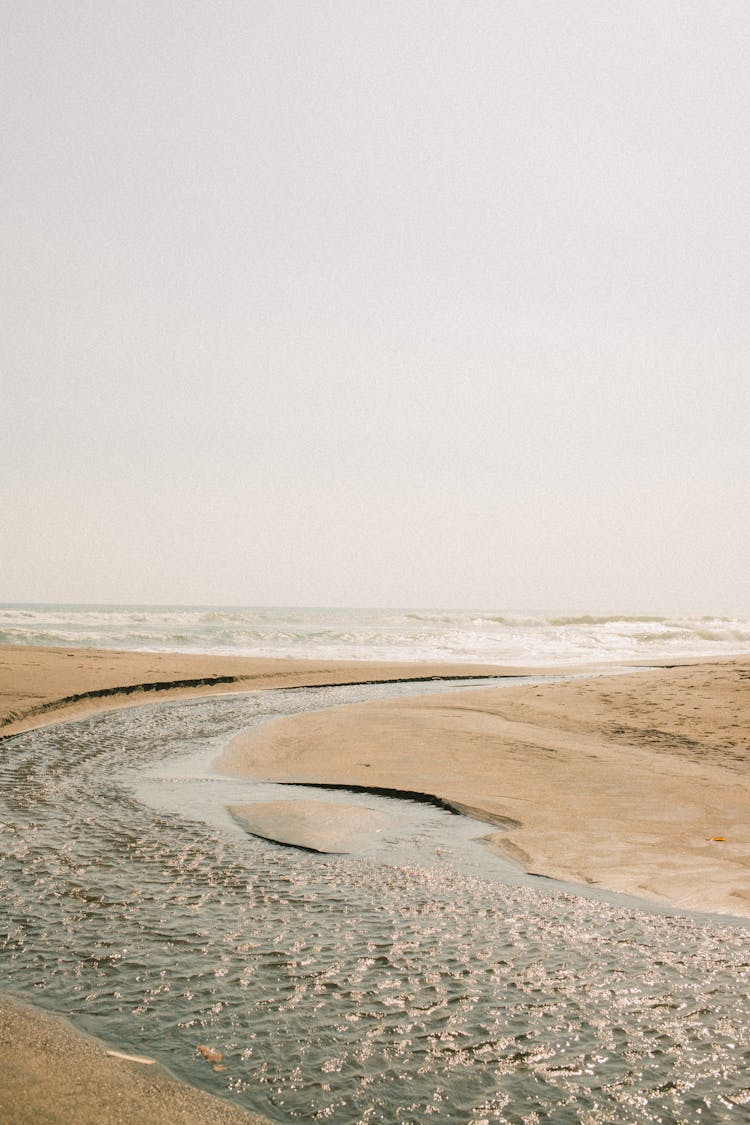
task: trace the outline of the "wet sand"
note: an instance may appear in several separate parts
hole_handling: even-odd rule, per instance
[[[503,850],[530,871],[654,898],[686,908],[750,916],[750,788],[748,784],[750,713],[750,661],[740,659],[551,684],[462,689],[450,694],[367,704],[278,720],[233,742],[221,764],[227,771],[274,780],[343,783],[433,794],[488,821],[487,845]],[[178,697],[299,685],[510,672],[486,667],[270,660],[14,647],[0,647],[0,736],[101,710]],[[96,1122],[260,1120],[213,1098],[210,1114],[198,1094],[162,1075],[158,1080],[144,1077],[144,1066],[113,1058],[60,1022],[3,999],[0,1005],[0,1043],[4,1075],[0,1115],[9,1122]]]
[[[750,660],[737,658],[539,685],[473,687],[449,694],[358,705],[279,720],[235,741],[221,763],[224,770],[271,780],[349,784],[428,793],[505,830],[487,833],[489,845],[505,851],[529,871],[661,900],[682,908],[750,916]],[[267,688],[454,676],[505,675],[525,670],[487,666],[295,660],[0,646],[0,736],[106,709],[164,699]]]
[[[310,851],[334,855],[355,854],[375,836],[393,826],[393,819],[387,815],[360,806],[320,801],[291,800],[287,801],[258,802],[247,805],[228,805],[228,810],[234,819],[248,832],[261,838]]]
[[[0,645],[0,737],[116,707],[135,706],[158,699],[203,696],[212,694],[283,687],[314,686],[423,678],[515,674],[519,669],[463,664],[435,664],[302,660],[131,652]]]
[[[124,1057],[115,1057],[107,1046],[78,1032],[64,1019],[29,1007],[8,997],[0,997],[0,1120],[9,1125],[145,1125],[268,1125],[267,1119],[174,1080],[162,1067]],[[195,1066],[209,1064],[199,1057]]]

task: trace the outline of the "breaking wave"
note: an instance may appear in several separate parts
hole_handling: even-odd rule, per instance
[[[5,605],[0,605],[0,643],[14,644],[305,658],[404,661],[475,662],[511,665],[574,665],[592,662],[727,656],[750,653],[750,619],[721,616],[689,616],[519,613],[508,611],[394,610],[194,606]]]

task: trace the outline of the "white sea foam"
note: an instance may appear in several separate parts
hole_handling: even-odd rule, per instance
[[[750,653],[750,619],[702,616],[673,617],[652,615],[540,614],[495,611],[395,610],[178,606],[0,605],[0,643],[155,651],[194,652],[325,659],[374,659],[404,661],[484,662],[532,665],[579,664],[584,662],[728,655]]]

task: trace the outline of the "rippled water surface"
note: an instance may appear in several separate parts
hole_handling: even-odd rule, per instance
[[[71,1014],[77,1025],[127,1050],[151,1054],[182,1078],[280,1121],[321,1118],[339,1122],[504,1121],[664,1122],[750,1120],[750,953],[746,927],[666,914],[580,897],[515,877],[475,841],[481,826],[430,807],[398,803],[392,832],[365,857],[321,857],[265,843],[243,834],[224,812],[225,801],[257,799],[248,784],[216,778],[206,765],[233,732],[272,715],[407,689],[323,689],[229,697],[116,712],[15,737],[0,746],[2,846],[0,850],[2,986],[38,1004]],[[195,1051],[201,1042],[223,1052],[217,1071]]]

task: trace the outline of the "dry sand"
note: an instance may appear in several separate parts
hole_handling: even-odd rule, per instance
[[[253,733],[237,737],[222,761],[225,770],[280,781],[347,783],[433,794],[488,821],[489,843],[511,855],[528,870],[654,898],[686,908],[750,916],[750,790],[748,783],[750,712],[750,661],[740,659],[551,684],[463,689],[449,694],[366,704],[278,720]],[[477,667],[274,660],[12,647],[0,647],[0,736],[99,710],[182,696],[276,687],[514,671]],[[0,1117],[12,1123],[260,1120],[170,1081],[169,1076],[144,1077],[143,1067],[113,1058],[65,1025],[4,1000],[0,1006],[0,1045],[4,1075]]]

